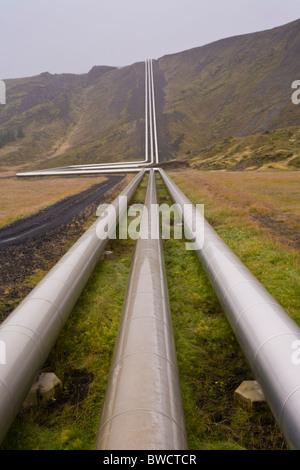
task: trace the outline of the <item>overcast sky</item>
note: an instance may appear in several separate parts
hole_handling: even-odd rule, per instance
[[[86,73],[95,65],[107,65],[124,66],[149,58],[158,58],[164,55],[200,46],[226,37],[268,29],[285,24],[300,18],[300,0],[0,0],[0,79],[30,76],[47,71],[51,73]]]

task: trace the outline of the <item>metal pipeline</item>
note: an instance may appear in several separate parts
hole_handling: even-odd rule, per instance
[[[150,61],[149,62],[150,68],[150,72],[151,92],[152,97],[153,121],[153,132],[154,138],[155,158],[155,162],[157,163],[159,162],[158,153],[157,131],[156,118],[155,99],[154,87],[153,70],[153,64],[152,60]]]
[[[5,346],[6,364],[0,364],[0,442],[2,441],[24,401],[37,375],[44,363],[57,339],[60,332],[82,291],[109,239],[100,240],[97,235],[99,224],[108,224],[107,218],[96,221],[49,272],[0,326],[0,344]],[[144,175],[143,169],[112,203],[117,217],[109,226],[113,228],[114,221],[115,227],[127,209],[127,205],[119,204],[120,196],[126,196],[129,201]]]
[[[99,450],[118,449],[137,450],[154,449],[187,449],[187,442],[176,356],[163,259],[162,245],[159,230],[159,212],[151,213],[151,205],[156,204],[156,192],[154,171],[150,170],[149,182],[140,227],[140,234],[136,244],[126,297],[124,304],[100,420],[95,448]],[[151,225],[153,230],[151,235]]]
[[[139,168],[129,168],[103,169],[99,169],[73,170],[66,170],[62,171],[58,170],[50,170],[52,169],[46,170],[33,171],[22,173],[17,173],[16,176],[19,177],[31,177],[38,176],[36,177],[45,176],[58,176],[73,175],[71,176],[82,175],[112,174],[117,173],[130,173],[139,172],[142,170]]]
[[[229,248],[200,214],[203,219],[204,227],[204,239],[200,239],[201,235],[195,235],[195,245],[197,254],[207,274],[237,339],[254,374],[261,386],[271,410],[281,429],[284,437],[290,449],[300,449],[300,328]],[[185,204],[191,205],[190,201],[163,170],[159,170],[165,184],[173,200],[182,215]],[[196,208],[193,205],[193,213],[184,219],[184,225],[191,237]]]
[[[82,175],[89,174],[98,174],[119,173],[138,172],[143,167],[149,166],[154,163],[154,146],[155,148],[155,156],[156,164],[158,161],[158,151],[157,136],[156,121],[155,98],[152,60],[146,60],[145,63],[145,159],[140,161],[101,163],[95,164],[71,165],[71,166],[25,172],[16,174],[16,176],[21,177],[46,176]],[[150,159],[148,153],[148,143],[150,137]]]

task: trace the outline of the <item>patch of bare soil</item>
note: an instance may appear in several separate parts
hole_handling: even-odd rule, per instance
[[[289,227],[286,221],[282,220],[282,215],[276,216],[277,215],[272,216],[260,214],[255,214],[251,217],[256,220],[262,228],[265,228],[272,235],[296,250],[300,250],[300,235],[298,231]]]
[[[88,394],[90,386],[94,379],[93,373],[88,372],[86,368],[79,369],[71,367],[67,369],[62,380],[62,390],[57,393],[54,400],[50,400],[41,405],[42,407],[42,412],[36,418],[36,423],[41,426],[50,428],[56,423],[50,420],[51,412],[55,411],[57,414],[67,404],[80,407],[82,403]],[[26,415],[30,410],[22,409],[20,415],[26,418]]]
[[[34,275],[38,270],[47,271],[64,255],[70,245],[80,237],[84,231],[84,226],[95,217],[96,210],[99,204],[105,201],[113,187],[122,181],[123,176],[119,175],[108,176],[107,181],[95,185],[87,190],[65,199],[29,217],[19,220],[0,230],[0,321],[2,321],[33,288],[33,283],[28,281],[28,277]]]

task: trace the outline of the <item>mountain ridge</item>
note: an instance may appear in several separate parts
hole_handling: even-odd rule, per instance
[[[291,83],[300,77],[299,61],[300,53],[300,19],[284,25],[264,31],[228,37],[206,45],[167,55],[153,61],[158,131],[158,140],[161,160],[199,158],[207,149],[229,138],[242,139],[249,135],[262,134],[266,131],[299,126],[300,108],[291,103]],[[69,164],[137,160],[144,159],[144,65],[142,61],[125,67],[95,66],[86,74],[52,74],[45,72],[33,77],[5,80],[7,91],[7,104],[0,106],[0,132],[22,127],[25,137],[6,144],[0,149],[0,167],[3,171],[14,168],[44,168]]]

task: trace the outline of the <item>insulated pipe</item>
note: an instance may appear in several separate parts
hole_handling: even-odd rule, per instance
[[[290,449],[300,449],[300,328],[291,318],[221,239],[200,213],[197,214],[204,222],[204,237],[196,233],[195,242],[195,248],[198,256],[207,274],[237,339],[254,374],[262,388],[271,410],[280,427]],[[192,205],[189,200],[161,168],[160,173],[167,188],[182,215],[185,204]],[[193,205],[194,214],[189,216],[184,219],[185,228],[191,236],[192,220],[195,216],[196,209]]]
[[[151,205],[157,204],[154,171],[150,170],[149,182],[140,227],[140,234],[136,244],[129,281],[114,352],[97,435],[95,449],[100,450],[116,449],[137,450],[154,449],[173,450],[187,449],[187,442],[176,356],[165,276],[162,246],[159,230],[159,220],[158,211],[151,213]],[[151,225],[153,230],[151,235]]]
[[[148,81],[148,63],[146,59],[145,64],[145,162],[149,163],[148,150],[148,142],[149,138],[148,133],[148,85],[147,87]]]
[[[97,234],[100,226],[104,228],[109,221],[100,218],[94,223],[50,271],[43,279],[8,317],[0,326],[0,344],[5,346],[6,358],[6,364],[0,364],[0,442],[1,442],[21,407],[38,373],[43,365],[56,341],[60,332],[82,291],[107,243],[109,236],[105,239],[99,239]],[[127,209],[123,196],[130,200],[144,174],[144,169],[130,183],[115,200],[112,204],[115,209],[116,217],[109,226],[113,230]]]
[[[149,106],[149,114],[150,134],[150,156],[151,154],[150,163],[153,164],[154,162],[153,141],[153,119],[152,114],[153,116],[152,97],[151,79],[151,75],[149,63],[148,64],[148,86]]]
[[[74,170],[67,170],[63,171],[48,169],[50,170],[44,170],[27,172],[23,173],[17,173],[16,176],[21,177],[45,176],[55,176],[74,175],[72,176],[79,175],[84,175],[95,174],[93,175],[102,174],[127,173],[136,172],[140,172],[142,168],[131,168],[103,169],[98,169]]]
[[[158,153],[157,134],[156,118],[155,99],[154,87],[153,72],[153,62],[151,59],[150,64],[151,85],[152,95],[152,99],[153,119],[154,138],[155,154],[155,162],[157,163],[159,162],[158,157]]]
[[[147,166],[154,163],[154,154],[153,145],[155,148],[155,160],[158,164],[158,151],[157,136],[155,103],[154,84],[152,60],[146,60],[145,63],[145,161],[105,163],[80,165],[74,165],[43,170],[38,170],[30,172],[19,173],[15,176],[21,177],[44,176],[81,175],[92,174],[98,174],[140,171],[141,167]],[[148,149],[149,133],[150,131],[150,147],[151,151],[150,162],[149,160]],[[150,115],[148,119],[148,114]]]

